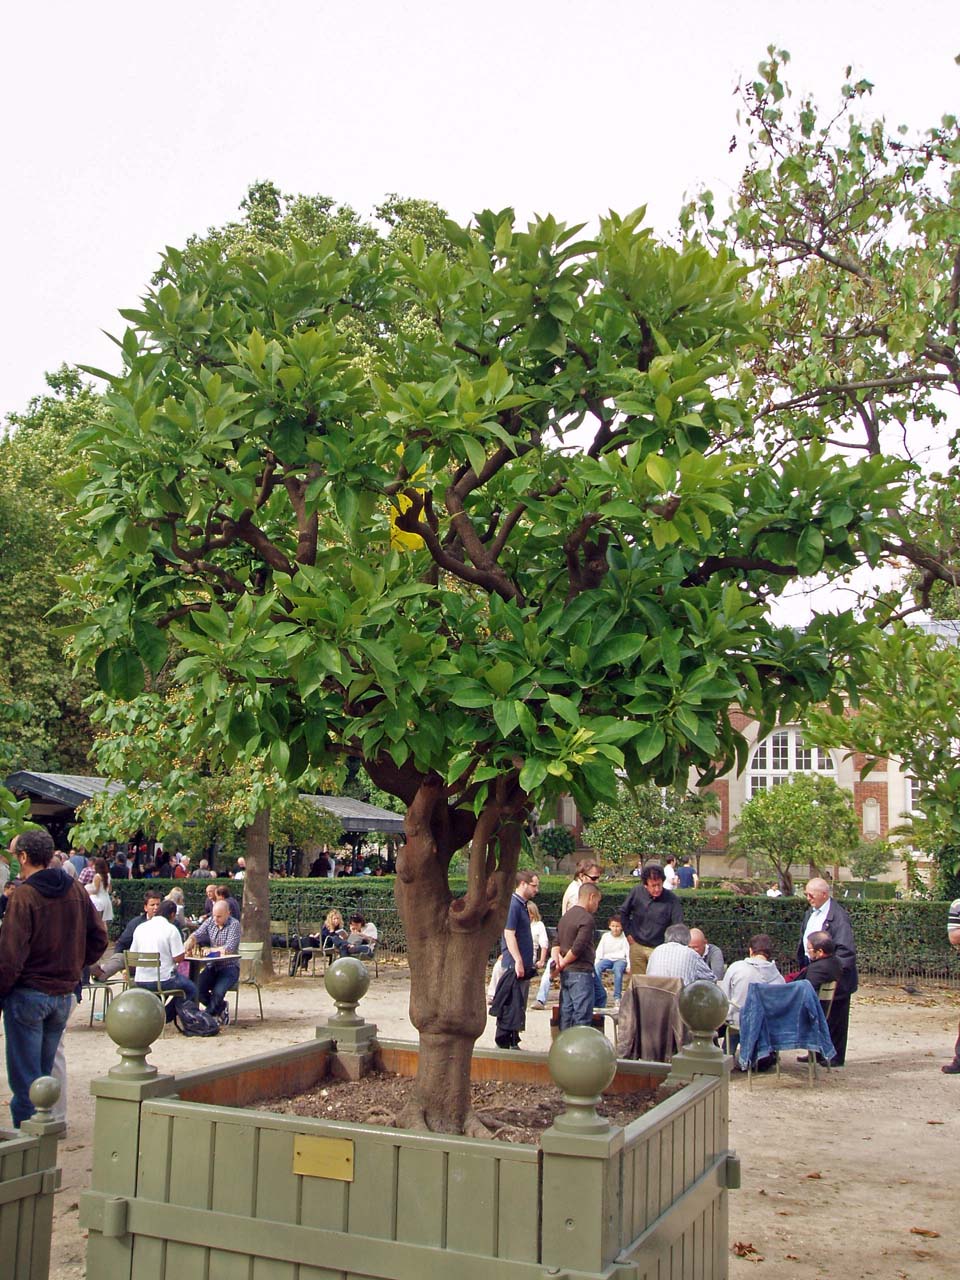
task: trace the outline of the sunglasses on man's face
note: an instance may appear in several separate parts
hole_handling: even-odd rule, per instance
[[[591,881],[595,882],[599,881],[601,877],[598,875],[593,876],[587,876],[586,878]]]

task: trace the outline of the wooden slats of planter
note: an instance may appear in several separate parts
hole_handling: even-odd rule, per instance
[[[538,1255],[539,1154],[536,1148],[366,1127],[277,1115],[167,1101],[147,1101],[142,1106],[137,1200],[150,1202],[154,1230],[167,1240],[135,1235],[132,1271],[137,1280],[190,1279],[236,1280],[238,1231],[257,1230],[255,1247],[263,1251],[252,1271],[257,1280],[349,1280],[370,1274],[320,1266],[297,1270],[295,1262],[282,1260],[286,1243],[273,1229],[281,1222],[315,1233],[316,1263],[323,1263],[324,1234],[346,1232],[360,1240],[378,1240],[493,1258],[503,1257],[535,1262]],[[291,1171],[295,1135],[350,1137],[354,1144],[354,1180],[348,1183],[301,1176]],[[188,1209],[190,1220],[204,1220],[205,1244],[183,1243]],[[217,1249],[216,1240],[229,1241],[229,1248]]]
[[[59,1183],[59,1171],[51,1167],[55,1159],[56,1138],[49,1142],[36,1136],[18,1135],[0,1132],[0,1274],[23,1280],[48,1280],[54,1192]]]

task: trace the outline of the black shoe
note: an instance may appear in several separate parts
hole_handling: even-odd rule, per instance
[[[950,1063],[942,1066],[941,1069],[942,1073],[950,1075],[956,1074],[960,1076],[960,1062],[955,1059]]]

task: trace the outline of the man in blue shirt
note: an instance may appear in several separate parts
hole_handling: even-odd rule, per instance
[[[539,889],[539,877],[535,871],[522,870],[517,873],[515,889],[511,899],[502,939],[501,963],[504,971],[490,1009],[497,1016],[496,1043],[500,1048],[519,1048],[520,1032],[525,1028],[525,1014],[530,982],[535,973],[534,962],[535,952],[527,903],[535,897]]]

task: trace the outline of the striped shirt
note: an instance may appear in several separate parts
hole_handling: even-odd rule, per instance
[[[716,976],[700,956],[688,946],[674,942],[666,942],[655,948],[648,959],[646,974],[651,977],[673,977],[680,978],[684,987],[697,980],[717,981]]]
[[[241,939],[241,927],[239,921],[231,917],[222,928],[217,926],[211,916],[200,925],[193,935],[194,942],[197,946],[206,945],[221,952],[236,955],[239,951],[239,947]]]

